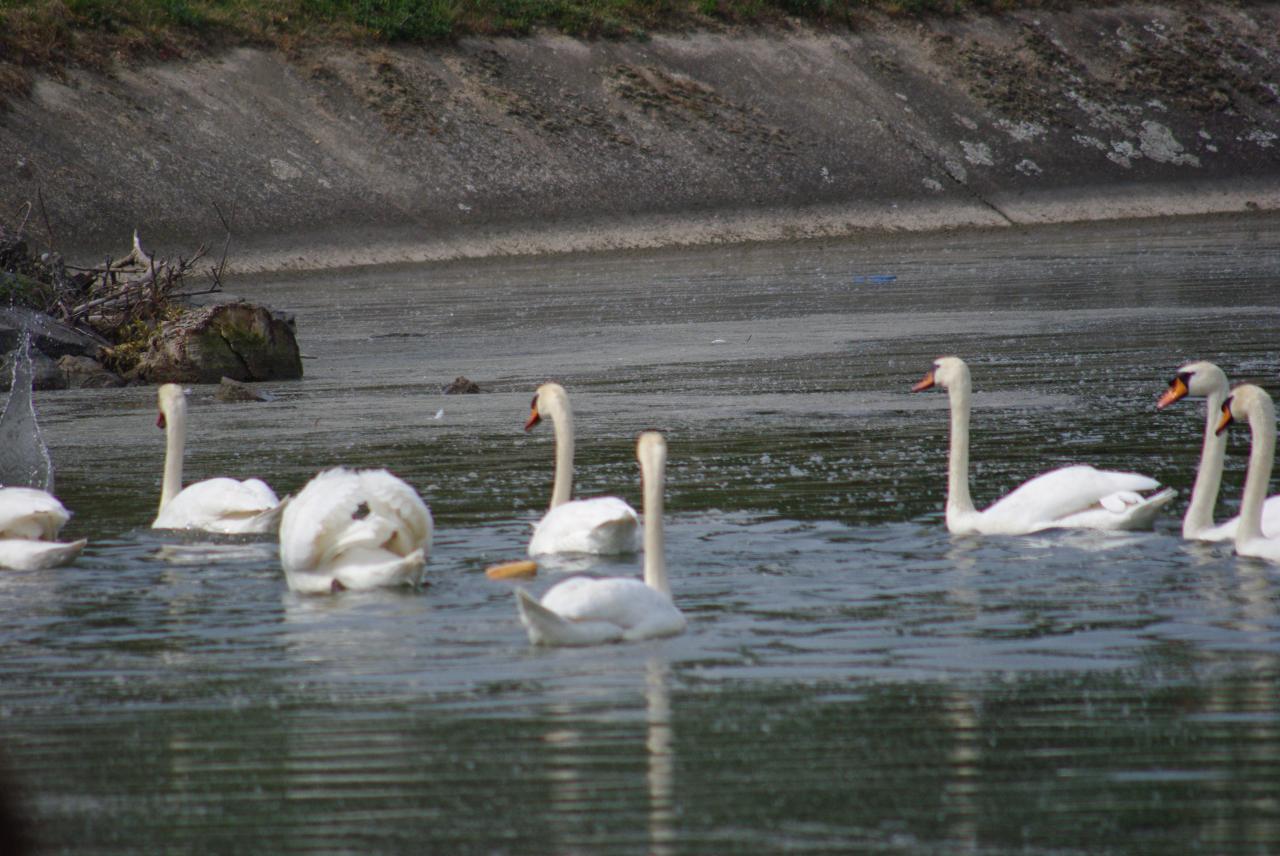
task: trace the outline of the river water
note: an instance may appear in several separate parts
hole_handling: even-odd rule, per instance
[[[307,378],[267,386],[277,397],[267,404],[219,404],[208,387],[193,390],[187,478],[260,475],[284,494],[329,464],[390,467],[431,503],[439,529],[425,589],[304,598],[287,592],[271,540],[197,541],[151,532],[164,449],[151,388],[44,393],[37,400],[63,500],[77,514],[66,534],[92,539],[81,561],[56,571],[0,574],[0,724],[4,765],[47,853],[431,853],[1090,852],[1280,852],[1280,570],[1177,537],[1199,449],[1204,404],[1189,400],[1159,415],[1152,405],[1182,361],[1213,358],[1236,380],[1280,386],[1280,220],[1257,216],[387,267],[235,280],[235,292],[296,312]],[[657,427],[669,437],[668,554],[676,600],[691,621],[681,638],[580,650],[533,650],[517,621],[511,583],[486,579],[485,565],[522,556],[529,529],[550,495],[551,431],[521,431],[534,387],[552,377],[570,389],[579,433],[578,494],[617,493],[639,505],[635,433]],[[953,538],[945,532],[946,395],[907,390],[943,352],[967,357],[975,379],[973,492],[980,506],[1048,466],[1077,461],[1153,474],[1182,493],[1152,533]],[[528,585],[537,593],[571,570],[637,574],[638,559],[586,565],[550,561]],[[1219,514],[1236,506],[1248,443],[1233,431]],[[482,395],[442,396],[440,387],[460,374],[479,383]]]

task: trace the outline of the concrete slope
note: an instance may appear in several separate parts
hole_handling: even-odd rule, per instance
[[[32,96],[0,116],[0,207],[14,213],[40,192],[60,250],[79,258],[125,249],[134,225],[161,251],[188,250],[198,240],[220,242],[219,208],[232,219],[240,268],[318,267],[400,260],[848,233],[861,229],[925,229],[1280,207],[1280,5],[1129,4],[1100,8],[907,21],[873,18],[855,32],[697,33],[630,42],[585,42],[557,36],[466,41],[455,47],[316,50],[295,57],[245,48],[209,59],[39,82]],[[43,218],[34,216],[27,228],[43,238]]]

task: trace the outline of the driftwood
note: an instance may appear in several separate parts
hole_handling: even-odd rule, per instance
[[[0,223],[0,296],[10,303],[39,311],[56,319],[117,341],[129,335],[136,320],[151,324],[163,317],[184,298],[221,291],[230,234],[229,224],[221,261],[203,271],[198,267],[209,251],[202,243],[190,257],[160,258],[145,249],[135,229],[129,254],[117,259],[107,258],[101,266],[81,267],[66,264],[52,248],[52,232],[47,253],[30,251],[24,233],[33,209],[28,203],[15,230],[8,230]]]
[[[207,246],[201,244],[190,258],[158,259],[144,248],[135,229],[131,252],[119,260],[106,259],[103,266],[88,268],[68,267],[82,277],[87,276],[90,282],[83,292],[84,298],[73,304],[64,306],[63,319],[71,324],[86,324],[102,332],[121,328],[136,320],[153,320],[162,316],[166,307],[183,298],[221,291],[221,275],[225,265],[225,252],[221,263],[208,269],[209,285],[193,291],[187,287],[188,279],[196,272],[198,263],[207,253]]]

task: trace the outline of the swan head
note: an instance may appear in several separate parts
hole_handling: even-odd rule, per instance
[[[157,428],[165,429],[169,422],[185,414],[186,402],[186,393],[180,385],[172,383],[167,383],[160,386],[157,392],[159,411],[157,422]]]
[[[536,390],[531,403],[531,410],[530,415],[524,426],[526,432],[532,430],[545,417],[553,418],[564,412],[567,407],[567,394],[561,384],[550,382],[542,385]]]
[[[1157,402],[1157,409],[1162,410],[1185,397],[1208,397],[1214,394],[1225,394],[1228,386],[1225,374],[1217,365],[1206,361],[1195,361],[1181,366],[1165,391]]]
[[[657,473],[664,471],[667,455],[667,446],[663,435],[657,431],[645,431],[640,434],[637,441],[637,460],[642,464],[642,469]]]
[[[1214,433],[1220,435],[1232,423],[1248,420],[1250,414],[1260,410],[1265,417],[1274,423],[1274,408],[1269,394],[1259,387],[1251,384],[1242,384],[1234,389],[1223,403],[1220,418]]]
[[[917,392],[929,389],[936,385],[946,389],[966,383],[969,379],[969,370],[966,363],[961,358],[954,356],[945,356],[937,358],[924,378],[912,387],[912,392]]]

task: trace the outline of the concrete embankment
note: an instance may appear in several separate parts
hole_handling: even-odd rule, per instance
[[[233,259],[239,269],[308,267],[520,253],[846,234],[865,229],[925,229],[1280,208],[1280,5],[1123,4],[1098,8],[911,20],[870,17],[854,31],[722,32],[656,36],[640,42],[585,42],[558,36],[466,41],[456,46],[311,49],[295,56],[247,48],[200,60],[45,80],[0,116],[0,205],[11,224],[28,201],[44,200],[26,227],[41,240],[51,230],[58,249],[79,260],[125,249],[134,226],[161,252],[188,252],[199,240],[221,245],[220,210],[233,224]]]

